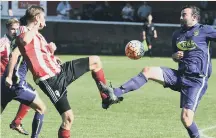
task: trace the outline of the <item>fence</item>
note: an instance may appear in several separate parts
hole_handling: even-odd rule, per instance
[[[44,35],[49,43],[51,41],[56,43],[58,48],[57,53],[60,54],[92,54],[103,55],[101,54],[108,55],[124,55],[124,48],[127,42],[131,40],[142,40],[142,23],[118,22],[91,21],[75,20],[61,20],[49,17],[47,20],[47,27],[42,30],[43,35]],[[165,24],[159,23],[161,24],[155,24],[158,34],[158,39],[153,41],[153,50],[154,56],[163,56],[168,57],[172,54],[171,41],[172,33],[181,25],[177,24]],[[5,28],[4,25],[5,19],[9,18],[4,16],[1,20],[2,22],[1,28]],[[213,51],[216,51],[215,42],[214,44]]]

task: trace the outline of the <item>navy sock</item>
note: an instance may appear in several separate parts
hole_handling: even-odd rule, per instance
[[[31,138],[38,138],[38,136],[41,130],[43,122],[44,114],[40,114],[39,112],[35,112],[35,113],[32,125],[32,134]]]
[[[200,137],[199,133],[198,128],[194,122],[187,128],[186,128],[190,137],[191,138],[200,138]]]
[[[121,97],[121,95],[128,92],[133,91],[138,89],[142,86],[147,82],[147,79],[142,72],[140,73],[136,76],[132,78],[127,82],[122,85],[121,87],[117,88],[114,89],[114,92],[117,97]]]

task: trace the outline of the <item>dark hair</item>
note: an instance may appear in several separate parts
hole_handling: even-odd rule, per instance
[[[36,16],[42,12],[44,12],[44,9],[42,7],[35,5],[30,6],[28,9],[27,9],[25,14],[24,17],[26,20],[27,21],[33,21],[35,17]]]
[[[16,18],[10,18],[12,19],[8,19],[6,23],[6,27],[7,29],[14,24],[17,23],[19,24],[20,23],[18,19]]]
[[[26,26],[27,24],[26,16],[25,15],[21,17],[20,20],[20,25]]]
[[[200,8],[197,7],[193,5],[187,5],[183,7],[182,7],[181,11],[187,8],[193,9],[192,10],[192,15],[197,16],[197,20],[200,21]]]

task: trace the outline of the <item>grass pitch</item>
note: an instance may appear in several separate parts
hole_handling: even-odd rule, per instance
[[[140,89],[125,95],[125,99],[122,103],[114,105],[106,111],[101,108],[101,100],[97,88],[93,79],[92,78],[90,73],[87,73],[68,87],[68,99],[75,115],[75,120],[71,132],[73,138],[184,138],[188,137],[186,131],[180,121],[180,113],[181,111],[179,107],[180,100],[180,96],[178,92],[175,92],[169,89],[165,89],[161,86],[154,82],[150,82]],[[149,58],[145,57],[139,60],[131,60],[126,57],[102,56],[103,65],[106,76],[106,79],[112,81],[112,84],[116,87],[125,82],[130,78],[139,73],[144,66],[165,66],[174,68],[178,65],[168,58]],[[211,137],[216,138],[216,92],[215,87],[216,77],[216,73],[213,67],[213,73],[209,81],[209,86],[207,92],[202,99],[197,111],[195,118],[197,124],[201,130],[204,129],[203,134],[207,137]],[[40,138],[57,138],[57,132],[61,123],[61,119],[58,113],[50,101],[47,97],[32,80],[31,74],[29,72],[27,80],[36,88],[47,107],[47,111],[45,115],[44,122],[40,136]],[[24,138],[30,137],[21,135],[16,132],[9,129],[9,124],[13,119],[18,109],[19,103],[13,100],[6,108],[1,117],[1,138]],[[27,116],[24,118],[23,123],[24,127],[31,133],[31,127],[32,119],[34,114],[33,110],[30,110]],[[86,56],[59,56],[64,61],[69,61],[69,60]],[[213,60],[213,66],[216,65],[216,60]]]

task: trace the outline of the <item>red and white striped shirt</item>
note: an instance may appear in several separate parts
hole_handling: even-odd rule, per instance
[[[51,53],[48,47],[47,41],[45,39],[39,32],[32,40],[31,42],[23,47],[24,46],[18,46],[21,53],[27,63],[28,67],[32,73],[35,81],[37,83],[40,81],[42,81],[54,76],[60,72],[61,70],[60,66],[57,62],[55,56],[52,54]],[[20,37],[22,37],[22,34],[20,34]]]
[[[1,66],[1,77],[4,74],[6,67],[9,61],[9,56],[12,51],[10,50],[12,50],[11,45],[13,45],[15,41],[11,42],[11,40],[7,37],[6,33],[3,38],[0,39],[0,47],[1,61],[0,66],[1,64],[0,68]],[[27,31],[27,28],[25,26],[21,26],[16,30],[16,34],[18,37],[18,35]]]
[[[1,60],[0,64],[1,70],[0,74],[1,76],[3,75],[7,65],[9,61],[9,56],[11,51],[10,48],[11,42],[7,36],[5,34],[4,37],[3,36],[0,40],[0,50]]]

